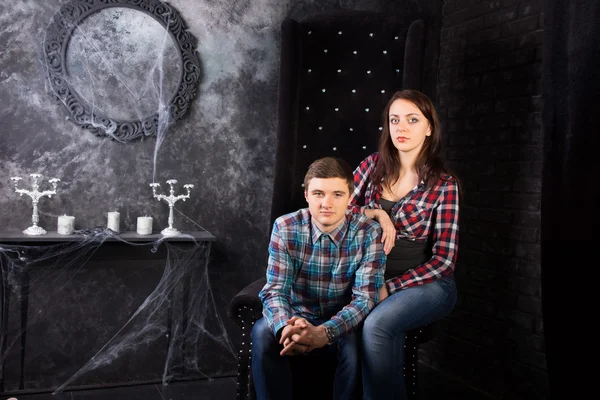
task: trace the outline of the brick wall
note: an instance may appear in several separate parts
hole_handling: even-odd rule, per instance
[[[520,399],[547,398],[548,384],[544,349],[540,276],[540,211],[542,156],[541,141],[541,98],[543,13],[541,0],[446,0],[443,7],[437,98],[442,123],[447,160],[462,181],[465,194],[461,203],[461,237],[456,276],[459,296],[456,308],[440,325],[440,333],[433,342],[423,346],[420,357],[427,363],[496,398]]]

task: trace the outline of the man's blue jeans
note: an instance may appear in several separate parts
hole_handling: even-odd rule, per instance
[[[304,357],[303,355],[283,356],[279,354],[283,347],[277,340],[264,318],[260,318],[255,324],[251,332],[252,346],[252,372],[256,394],[258,400],[291,400],[293,391],[291,370],[288,359],[292,357]],[[338,362],[333,385],[334,400],[356,400],[356,392],[360,377],[360,370],[358,340],[355,331],[345,335],[334,343],[325,346],[326,351],[337,352]],[[309,321],[315,325],[319,325],[314,321]]]
[[[454,278],[450,276],[425,285],[413,287],[396,292],[375,307],[365,320],[362,332],[362,376],[364,400],[401,400],[406,399],[406,393],[403,370],[404,362],[404,346],[407,331],[437,321],[450,313],[455,305],[457,293]]]

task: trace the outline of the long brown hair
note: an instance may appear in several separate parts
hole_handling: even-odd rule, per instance
[[[440,156],[441,142],[440,121],[436,110],[430,99],[420,91],[407,89],[395,93],[388,102],[382,114],[383,129],[379,142],[379,160],[376,167],[373,178],[374,183],[382,182],[384,186],[391,190],[391,186],[396,182],[399,176],[401,164],[398,151],[391,140],[389,122],[389,114],[391,106],[396,100],[401,99],[409,101],[415,105],[429,122],[431,130],[431,135],[426,137],[416,161],[416,169],[420,180],[424,181],[427,188],[432,189],[443,175],[451,173],[445,166]]]

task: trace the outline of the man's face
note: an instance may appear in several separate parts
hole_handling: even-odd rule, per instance
[[[305,197],[308,204],[310,212],[315,223],[320,230],[326,233],[330,232],[336,228],[342,221],[346,212],[350,197],[348,185],[344,179],[340,178],[313,178],[308,182],[308,186],[305,190]]]

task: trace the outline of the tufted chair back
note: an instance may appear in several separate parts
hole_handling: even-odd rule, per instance
[[[298,21],[287,17],[282,24],[278,127],[278,140],[271,219],[306,206],[303,191],[303,178],[311,162],[325,156],[340,157],[354,167],[369,154],[376,151],[382,124],[381,115],[386,103],[395,91],[406,88],[421,89],[424,53],[424,25],[422,20],[416,19],[400,23],[375,12],[344,10],[334,10],[316,14]]]

